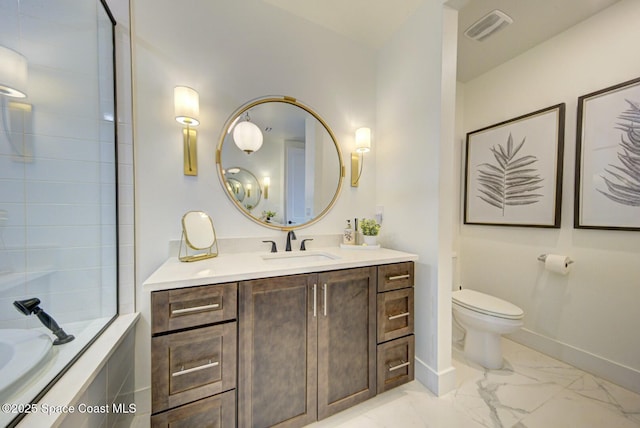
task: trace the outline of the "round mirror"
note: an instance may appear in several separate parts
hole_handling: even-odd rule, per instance
[[[331,209],[339,194],[344,176],[344,168],[340,149],[333,133],[325,121],[313,110],[290,97],[265,97],[248,103],[237,109],[226,123],[219,141],[216,156],[219,177],[227,194],[236,207],[247,217],[267,227],[289,230],[307,226],[319,220]]]
[[[223,173],[227,190],[240,205],[246,210],[252,212],[259,204],[261,200],[262,188],[255,175],[246,169],[234,166],[223,170]]]

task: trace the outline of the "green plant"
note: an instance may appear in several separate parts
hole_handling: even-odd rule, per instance
[[[360,224],[360,228],[364,236],[377,236],[380,230],[381,225],[377,223],[374,219],[370,219],[362,218]]]

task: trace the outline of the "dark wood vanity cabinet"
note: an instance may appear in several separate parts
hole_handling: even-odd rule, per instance
[[[269,426],[298,427],[326,417],[374,396],[376,392],[376,267],[368,267],[256,280],[241,282],[239,286],[239,358],[238,423],[239,427],[265,427]]]
[[[235,427],[236,423],[237,327],[237,284],[232,283],[154,292],[151,297],[152,313],[152,406],[151,427],[197,426]]]
[[[201,286],[153,292],[151,296],[152,364],[152,427],[271,427],[301,427],[343,410],[414,378],[413,261],[392,264],[250,280],[234,283]]]

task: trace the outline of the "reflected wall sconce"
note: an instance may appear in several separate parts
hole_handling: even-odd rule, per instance
[[[27,61],[25,57],[19,53],[3,46],[0,46],[0,95],[17,98],[26,98],[27,74]]]
[[[351,153],[351,187],[358,187],[360,178],[362,173],[363,163],[364,159],[363,154],[370,151],[371,145],[371,128],[363,127],[356,130],[355,140],[356,144],[356,151]]]
[[[194,89],[184,86],[178,86],[174,88],[174,99],[175,117],[176,121],[187,126],[183,129],[184,171],[184,175],[197,176],[197,134],[196,130],[191,128],[199,125],[199,95]]]
[[[263,191],[264,199],[268,199],[269,195],[270,179],[270,177],[269,176],[265,176],[264,178],[263,176]]]
[[[240,119],[235,126],[233,132],[233,138],[236,146],[248,154],[250,154],[260,149],[263,143],[263,135],[259,127],[250,121],[250,117],[247,111],[242,121]]]
[[[251,196],[252,185],[251,183],[247,183],[245,184],[246,194],[247,198],[250,198]]]

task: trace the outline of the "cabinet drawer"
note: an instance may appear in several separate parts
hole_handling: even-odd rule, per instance
[[[378,345],[377,354],[377,392],[380,393],[410,381],[414,379],[414,367],[415,361],[414,340],[414,336],[411,335]]]
[[[400,263],[379,266],[378,271],[378,283],[377,288],[378,292],[381,292],[410,287],[414,285],[414,262],[404,262]]]
[[[152,338],[152,412],[155,413],[225,391],[236,388],[236,357],[237,351],[236,322],[231,322]]]
[[[377,294],[377,339],[378,343],[384,342],[404,336],[414,333],[414,314],[413,310],[414,304],[414,291],[412,287],[398,290]]]
[[[151,297],[152,313],[152,334],[182,329],[212,323],[235,319],[237,312],[237,283],[229,283],[229,284],[211,285],[181,289],[153,292]]]
[[[226,428],[234,428],[236,424],[236,412],[235,407],[236,399],[234,390],[211,397],[159,414],[151,416],[151,428],[184,428],[203,427]]]

